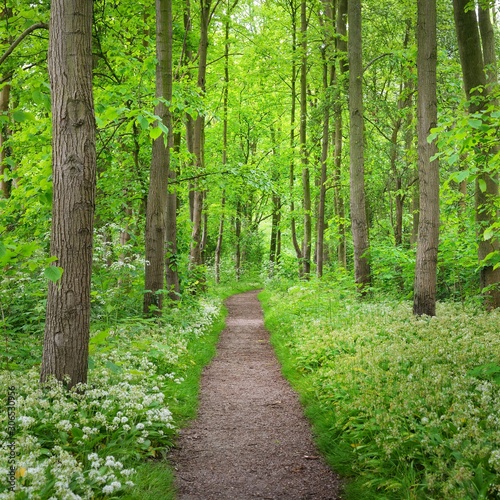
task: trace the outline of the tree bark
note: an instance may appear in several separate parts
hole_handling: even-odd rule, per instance
[[[304,220],[302,254],[302,274],[307,277],[310,273],[311,267],[311,238],[312,234],[311,211],[311,193],[309,164],[307,146],[307,23],[306,0],[301,0],[301,59],[300,82],[300,149],[302,168],[302,179]]]
[[[297,65],[296,61],[297,45],[297,12],[298,8],[294,0],[289,1],[291,15],[292,41],[292,57],[291,80],[291,102],[290,125],[290,147],[293,152],[295,145],[296,108],[297,90],[296,92],[297,74]],[[289,179],[290,195],[291,232],[292,242],[299,264],[302,260],[302,251],[298,242],[296,225],[294,195],[295,175],[295,163],[293,154],[290,163]],[[300,267],[300,273],[302,273],[302,267]]]
[[[202,238],[203,208],[204,196],[198,180],[194,180],[192,227],[190,251],[190,267],[193,269],[203,264],[202,253]],[[200,40],[198,50],[198,79],[197,83],[201,96],[205,95],[208,46],[208,30],[210,18],[210,0],[201,0],[200,4],[201,8],[200,17]],[[193,146],[193,150],[196,168],[201,172],[204,168],[204,130],[205,122],[203,114],[199,114],[194,121]]]
[[[230,12],[228,10],[225,25],[224,69],[224,78],[223,101],[223,115],[222,162],[223,168],[227,163],[228,129],[228,110],[229,76],[229,33],[230,29],[229,20],[229,16]],[[216,283],[220,283],[220,269],[224,231],[225,190],[223,190],[221,202],[221,212],[215,256],[215,277]]]
[[[171,156],[171,152],[174,148],[174,143],[173,122],[172,113],[170,108],[166,108],[165,120],[165,124],[168,130],[166,153],[167,185],[166,202],[166,215],[165,238],[166,242],[165,255],[165,274],[168,296],[170,300],[175,301],[180,300],[180,287],[178,271],[177,218],[177,191],[175,187],[177,174],[176,167],[172,165]],[[171,102],[173,91],[173,23],[172,0],[162,0],[166,4],[162,9],[162,20],[165,24],[166,37],[164,79],[164,89],[166,101]]]
[[[10,197],[10,195],[12,182],[9,180],[5,180],[5,173],[10,171],[9,167],[6,162],[9,155],[5,144],[10,136],[10,132],[8,124],[3,124],[0,128],[0,191],[5,199]],[[6,84],[0,91],[0,114],[8,114],[10,98],[10,91],[11,89],[10,84]]]
[[[434,316],[436,307],[437,267],[439,228],[439,173],[437,160],[430,160],[437,152],[435,141],[429,143],[427,139],[432,128],[436,126],[437,118],[436,68],[437,64],[436,17],[436,0],[421,0],[418,5],[417,43],[418,49],[417,59],[418,77],[418,101],[417,106],[420,209],[417,245],[413,311],[415,315],[423,315]]]
[[[330,115],[329,106],[325,105],[323,113],[323,123],[320,166],[321,165],[319,185],[319,197],[317,223],[316,262],[316,273],[318,277],[322,277],[324,264],[324,244],[325,222],[326,189],[327,175],[327,170],[330,133],[329,129]],[[332,39],[331,32],[333,28],[333,15],[330,0],[323,0],[325,22],[322,23],[325,35],[325,48],[322,52],[323,72],[323,89],[326,97],[329,84],[328,80],[329,68],[327,57],[327,52],[332,43]]]
[[[339,238],[337,250],[337,258],[339,266],[347,268],[346,238],[345,205],[341,187],[343,136],[342,137],[343,126],[341,92],[345,90],[345,85],[341,85],[333,107],[334,119],[335,124],[333,133],[334,153],[334,194],[335,212],[337,219],[337,223]],[[347,43],[346,39],[347,31],[346,19],[347,15],[347,0],[339,0],[336,21],[336,57],[339,62],[340,75],[344,75],[348,70],[347,51]],[[332,85],[338,82],[336,66],[332,67]]]
[[[350,123],[350,176],[351,180],[350,191],[351,201],[350,199],[351,224],[354,248],[354,258],[355,280],[362,295],[366,292],[370,282],[369,246],[368,227],[366,212],[364,169],[364,130],[363,107],[362,80],[363,69],[362,64],[361,13],[361,0],[348,0],[348,15],[349,31],[348,44],[349,66],[349,101]]]
[[[480,10],[480,22],[476,16],[476,11],[472,9],[466,10],[469,1],[461,0],[453,0],[454,14],[465,92],[470,103],[469,110],[471,114],[484,111],[491,101],[490,89],[492,85],[496,85],[496,62],[490,17],[488,11]],[[476,220],[478,231],[478,259],[480,263],[480,285],[485,297],[486,307],[491,308],[500,307],[500,268],[494,269],[493,265],[481,263],[489,253],[500,251],[500,242],[496,239],[485,240],[483,237],[484,231],[498,220],[498,214],[492,201],[498,198],[498,189],[497,176],[488,171],[489,159],[498,152],[499,147],[481,146],[481,163],[478,167],[478,173],[475,185],[475,200]],[[483,45],[481,50],[481,36]]]
[[[64,382],[70,387],[87,381],[89,332],[90,316],[90,294],[96,175],[95,120],[92,87],[92,2],[85,0],[52,0],[49,39],[48,64],[52,98],[52,126],[53,206],[52,213],[51,254],[57,257],[56,265],[63,268],[62,278],[56,283],[50,283],[48,292],[45,333],[40,380],[45,383],[52,377]]]
[[[148,315],[152,312],[160,315],[163,304],[163,293],[165,277],[166,222],[168,175],[170,158],[169,145],[165,143],[165,139],[162,135],[153,141],[149,188],[147,206],[145,244],[146,262],[145,277],[144,314]],[[167,20],[171,9],[171,0],[156,0],[156,54],[157,58],[156,75],[156,98],[168,99],[169,88],[168,79],[168,60],[171,53]],[[170,128],[171,121],[170,112],[164,102],[159,101],[155,108],[155,114],[159,116],[164,125]]]

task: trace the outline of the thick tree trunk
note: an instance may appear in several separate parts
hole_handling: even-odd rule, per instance
[[[470,102],[469,109],[470,114],[485,110],[490,101],[490,87],[496,84],[496,63],[491,24],[488,11],[480,10],[480,23],[474,9],[467,10],[468,1],[462,0],[454,0],[453,4],[456,29],[465,90],[467,99],[478,98]],[[491,174],[488,170],[489,159],[498,152],[498,148],[483,147],[482,158],[475,186],[475,198],[476,220],[478,231],[478,259],[480,264],[490,252],[500,252],[500,242],[496,239],[485,240],[483,236],[485,229],[493,225],[498,219],[498,214],[492,201],[498,198],[498,189],[497,176]],[[485,297],[487,307],[492,308],[500,307],[500,268],[494,269],[493,265],[481,264],[480,277],[480,285]],[[480,27],[483,46],[482,51],[479,27]]]
[[[417,106],[418,138],[418,150],[420,205],[414,290],[414,299],[413,314],[435,316],[436,303],[437,267],[439,228],[439,173],[437,160],[430,160],[436,154],[437,149],[434,141],[429,143],[427,139],[432,128],[436,126],[437,118],[436,70],[437,62],[436,21],[436,0],[421,0],[418,4],[417,42],[418,46],[417,64],[418,72],[418,102]]]
[[[303,259],[302,264],[302,272],[304,276],[309,276],[311,268],[311,239],[312,233],[311,210],[312,206],[311,197],[310,176],[307,147],[307,139],[306,135],[307,131],[307,23],[306,0],[302,0],[301,5],[301,60],[300,83],[300,146],[302,169],[302,179],[304,220],[302,254]]]
[[[370,283],[369,247],[368,226],[366,212],[364,169],[364,130],[363,107],[362,80],[363,69],[362,64],[361,13],[361,0],[348,0],[348,11],[349,34],[348,43],[349,65],[349,100],[350,122],[350,177],[351,181],[350,190],[351,198],[350,202],[351,222],[354,250],[354,259],[355,279],[361,293],[365,293]]]
[[[170,158],[169,145],[165,143],[165,138],[161,136],[153,141],[152,156],[146,218],[145,250],[146,256],[145,282],[144,313],[149,315],[153,307],[155,313],[159,314],[162,308],[165,270],[166,222],[168,175]],[[172,74],[168,67],[171,51],[168,26],[169,10],[171,13],[171,0],[156,0],[156,53],[157,57],[156,78],[156,97],[166,99],[171,88],[171,82],[169,89],[168,76]],[[170,112],[163,102],[159,102],[155,108],[155,114],[160,117],[165,126],[169,128],[171,120]]]
[[[52,215],[51,254],[57,257],[56,265],[63,268],[62,278],[56,283],[50,283],[48,294],[45,332],[40,382],[46,382],[52,377],[64,382],[70,387],[87,381],[90,310],[90,294],[96,174],[95,121],[92,86],[92,2],[85,0],[52,0],[49,40],[48,65],[52,98],[52,126],[53,204]]]

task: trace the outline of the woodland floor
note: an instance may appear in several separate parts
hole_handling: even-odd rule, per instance
[[[170,458],[175,467],[177,493],[180,500],[199,499],[207,500],[284,499],[288,500],[309,499],[313,500],[340,499],[341,481],[324,463],[313,443],[309,425],[303,414],[297,395],[283,377],[263,323],[263,317],[256,291],[231,296],[226,303],[229,312],[225,329],[221,335],[216,356],[202,376],[201,401],[197,418],[190,427],[182,432]]]

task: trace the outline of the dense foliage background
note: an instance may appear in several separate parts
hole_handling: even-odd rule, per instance
[[[52,195],[51,144],[51,99],[47,68],[49,1],[3,0],[0,5],[0,326],[2,334],[1,388],[16,387],[20,462],[15,478],[21,488],[15,497],[7,493],[7,448],[2,448],[0,498],[74,498],[95,495],[126,495],[127,483],[144,457],[158,457],[171,442],[177,427],[193,410],[175,410],[182,398],[183,378],[209,360],[208,354],[193,360],[197,349],[216,343],[212,325],[220,316],[221,300],[206,297],[206,289],[222,294],[216,286],[268,286],[269,328],[276,331],[283,363],[294,361],[292,371],[306,377],[331,433],[326,436],[350,457],[333,463],[347,474],[362,476],[361,487],[387,498],[498,498],[499,445],[497,409],[500,363],[498,314],[483,312],[479,270],[485,265],[500,266],[500,252],[491,252],[483,262],[478,262],[478,242],[498,240],[500,222],[478,227],[474,197],[485,171],[496,179],[500,166],[498,151],[486,159],[483,151],[497,147],[500,115],[497,86],[487,108],[473,114],[463,92],[452,2],[438,2],[438,124],[429,138],[439,144],[441,221],[438,255],[438,319],[412,318],[407,301],[413,297],[418,206],[418,181],[416,131],[416,4],[408,1],[363,2],[365,181],[372,279],[365,302],[354,301],[353,252],[349,207],[349,120],[345,37],[328,11],[338,12],[340,2],[306,2],[307,31],[301,33],[297,0],[173,3],[173,96],[168,105],[173,117],[174,144],[170,163],[177,176],[168,189],[177,196],[177,252],[170,257],[181,279],[178,300],[167,300],[157,318],[143,319],[146,212],[153,141],[166,135],[155,114],[155,4],[150,2],[95,0],[93,30],[93,74],[97,135],[97,188],[92,285],[92,332],[88,391],[66,393],[58,383],[42,390],[37,384],[49,281],[57,282],[64,270],[51,265],[50,242]],[[192,244],[192,197],[195,189],[203,195],[202,265],[193,266],[189,257]],[[208,58],[205,91],[199,88],[197,73],[201,6],[210,6]],[[203,166],[196,165],[185,128],[200,115],[204,117]],[[303,274],[300,247],[308,217],[312,217],[312,273]],[[300,65],[306,64],[306,143],[299,144]],[[311,210],[304,209],[305,177],[301,174],[305,150],[310,176]],[[321,200],[324,193],[324,247],[318,247]],[[491,196],[485,209],[497,214],[499,197]],[[324,266],[316,282],[318,254],[323,256]],[[97,413],[105,392],[111,405]]]

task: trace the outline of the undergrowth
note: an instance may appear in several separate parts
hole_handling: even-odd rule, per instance
[[[485,313],[474,306],[439,303],[437,318],[413,317],[411,303],[391,301],[381,302],[357,301],[352,290],[327,287],[325,283],[314,282],[269,289],[260,295],[265,311],[266,325],[272,333],[272,342],[284,367],[284,372],[301,395],[307,414],[314,426],[319,446],[335,470],[350,478],[346,493],[350,499],[388,499],[463,500],[500,498],[500,312]]]
[[[0,436],[4,444],[0,452],[0,498],[11,499],[102,498],[169,498],[172,494],[172,475],[165,462],[167,451],[174,441],[178,428],[195,415],[199,380],[202,368],[213,356],[218,335],[223,326],[222,302],[212,297],[195,299],[171,309],[161,319],[147,320],[136,317],[123,320],[114,325],[97,329],[91,337],[88,383],[68,391],[56,380],[44,387],[39,386],[39,364],[41,357],[41,337],[18,332],[11,338],[5,338],[8,357],[4,357],[0,380],[3,401],[11,397],[13,411],[0,413]],[[15,491],[8,491],[14,483]]]

